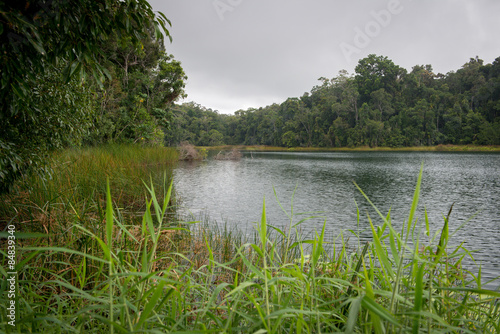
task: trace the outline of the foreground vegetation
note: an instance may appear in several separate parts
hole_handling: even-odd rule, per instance
[[[1,215],[5,223],[15,225],[17,234],[16,267],[16,327],[10,327],[6,302],[0,304],[0,327],[4,332],[91,333],[115,332],[125,333],[196,332],[273,333],[305,332],[386,333],[427,332],[488,333],[500,331],[500,293],[482,288],[481,275],[467,270],[462,264],[471,254],[461,246],[450,250],[447,246],[450,234],[446,216],[437,235],[430,234],[428,217],[416,217],[421,181],[420,173],[407,222],[399,232],[392,227],[390,214],[369,219],[373,238],[370,243],[346,242],[355,239],[357,231],[341,232],[335,240],[326,240],[324,230],[317,231],[314,240],[303,240],[298,232],[304,216],[293,212],[293,200],[289,210],[283,210],[290,220],[287,227],[273,227],[267,222],[265,200],[260,214],[256,212],[255,237],[249,240],[232,230],[215,227],[207,222],[195,224],[179,223],[173,214],[175,203],[170,171],[177,154],[169,149],[140,149],[126,146],[67,151],[55,156],[52,179],[42,180],[27,176],[8,197],[2,197]],[[1,238],[2,266],[1,275],[6,278],[6,241]],[[1,284],[2,300],[6,300],[7,284]]]

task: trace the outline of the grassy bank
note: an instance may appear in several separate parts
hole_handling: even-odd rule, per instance
[[[59,152],[55,154],[47,167],[48,173],[42,176],[35,173],[24,176],[16,185],[11,193],[2,197],[0,208],[0,220],[4,224],[13,219],[19,222],[23,230],[27,225],[31,229],[38,227],[49,233],[48,226],[55,222],[66,222],[70,223],[94,220],[102,220],[106,180],[109,179],[115,192],[113,201],[121,210],[127,212],[139,212],[145,208],[144,199],[145,194],[144,181],[152,180],[153,184],[158,186],[171,180],[173,167],[177,160],[177,153],[175,149],[144,147],[129,145],[106,145],[108,146],[79,149],[71,149]]]
[[[176,154],[163,149],[148,152],[129,147],[109,148],[64,152],[54,159],[54,178],[43,181],[27,177],[16,191],[4,201],[2,215],[15,215],[6,224],[25,234],[17,234],[15,260],[16,311],[15,326],[10,326],[8,304],[0,302],[0,329],[5,332],[62,333],[163,333],[167,332],[240,333],[305,333],[309,332],[382,333],[417,333],[421,332],[492,333],[500,331],[500,293],[481,288],[481,276],[468,271],[460,264],[471,255],[463,246],[448,250],[449,230],[447,217],[437,235],[429,235],[428,217],[415,217],[421,182],[420,173],[406,225],[398,232],[392,227],[390,215],[380,214],[372,220],[372,243],[349,242],[340,230],[336,240],[326,240],[323,227],[312,240],[302,240],[298,232],[304,216],[292,213],[293,206],[283,212],[289,217],[289,226],[277,228],[267,224],[266,205],[255,209],[255,238],[246,241],[238,232],[205,224],[178,223],[171,218],[173,192],[169,175],[162,172]],[[3,283],[8,277],[7,239],[1,241]],[[2,300],[8,300],[8,284],[1,285]]]
[[[222,150],[227,151],[236,148],[242,151],[279,151],[306,152],[350,152],[379,151],[424,152],[500,152],[500,146],[454,145],[421,146],[415,147],[399,147],[395,148],[389,147],[374,147],[364,146],[351,148],[347,147],[338,148],[314,147],[290,147],[292,148],[258,145],[238,145],[234,146],[230,145],[225,145],[221,146],[203,147],[208,150]]]

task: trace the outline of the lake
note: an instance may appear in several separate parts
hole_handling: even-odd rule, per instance
[[[290,215],[292,196],[294,214],[305,212],[316,212],[294,217],[295,222],[313,215],[322,217],[308,220],[301,225],[302,234],[309,237],[316,230],[320,231],[325,221],[327,233],[331,241],[343,231],[345,236],[353,236],[348,230],[358,231],[356,204],[360,211],[359,231],[362,239],[370,239],[368,214],[376,226],[383,223],[353,183],[360,187],[384,215],[390,210],[393,225],[398,231],[408,216],[421,164],[425,163],[417,218],[424,223],[424,207],[428,213],[431,235],[443,227],[444,219],[453,203],[450,219],[450,235],[466,222],[464,227],[455,233],[450,242],[454,246],[463,242],[466,249],[477,252],[473,256],[482,266],[482,272],[485,279],[500,276],[500,153],[410,152],[245,152],[242,159],[237,161],[225,161],[211,160],[200,162],[184,162],[179,164],[174,173],[175,189],[181,200],[180,212],[188,218],[208,217],[211,221],[237,228],[245,233],[251,233],[255,222],[260,220],[264,197],[269,224],[277,226],[287,226],[289,220],[278,204],[277,198]],[[429,240],[423,234],[421,240]]]

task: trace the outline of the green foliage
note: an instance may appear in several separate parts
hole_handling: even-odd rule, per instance
[[[165,53],[163,43],[153,35],[153,31],[149,31],[141,41],[140,48],[136,48],[130,39],[121,40],[116,37],[111,38],[103,47],[104,55],[101,60],[103,64],[113,76],[111,80],[107,81],[99,92],[99,98],[100,104],[94,120],[95,130],[85,139],[85,143],[93,145],[108,142],[125,142],[140,143],[150,145],[163,145],[165,132],[169,130],[172,116],[169,107],[172,102],[181,97],[185,97],[184,89],[186,77],[179,61],[174,60],[173,56]]]
[[[209,146],[226,144],[230,144],[227,138],[227,130],[221,120],[225,118],[231,118],[227,115],[221,115],[211,109],[207,109],[192,102],[179,105],[175,105],[170,109],[173,113],[169,130],[166,134],[165,141],[168,146],[177,146],[183,142],[188,142],[198,146]]]
[[[430,65],[416,65],[409,74],[386,57],[371,55],[360,60],[354,77],[341,70],[336,78],[329,79],[322,77],[319,84],[299,98],[289,98],[281,104],[275,104],[262,108],[235,111],[234,115],[220,115],[216,112],[193,104],[186,104],[173,108],[172,133],[167,134],[167,142],[173,146],[184,140],[201,145],[211,145],[207,135],[212,130],[216,130],[223,135],[225,144],[240,145],[264,145],[288,147],[294,146],[309,147],[329,147],[386,146],[390,147],[427,146],[443,144],[478,145],[500,145],[499,135],[500,131],[500,58],[485,66],[479,58],[472,59],[460,69],[446,74],[435,74]]]
[[[95,94],[88,87],[77,78],[73,78],[66,83],[60,75],[61,66],[50,68],[46,68],[44,73],[25,78],[31,87],[30,98],[22,98],[14,95],[11,101],[11,110],[18,110],[13,117],[0,117],[2,132],[0,136],[0,192],[5,192],[12,186],[13,182],[25,170],[30,167],[43,172],[44,161],[50,151],[69,145],[79,145],[80,139],[90,131],[91,124],[90,120],[94,110],[93,98]]]
[[[66,227],[76,222],[66,216],[67,212],[76,214],[75,221],[89,220],[95,219],[99,212],[100,200],[105,198],[107,178],[109,179],[111,187],[120,189],[120,195],[115,198],[116,204],[125,210],[139,210],[144,208],[144,194],[143,181],[152,180],[159,186],[163,181],[164,174],[171,178],[173,165],[177,162],[178,154],[175,149],[162,147],[145,147],[141,145],[119,144],[91,147],[66,149],[51,155],[48,166],[54,171],[50,178],[41,177],[34,171],[17,180],[13,189],[9,194],[2,195],[0,209],[0,220],[8,221],[12,219],[19,221],[30,222],[37,231],[43,231],[44,221],[39,217],[56,217],[61,220],[60,224]]]
[[[0,129],[0,192],[6,192],[26,168],[34,168],[41,172],[45,158],[51,150],[67,144],[78,144],[83,133],[87,131],[92,108],[89,96],[95,93],[95,85],[100,88],[105,77],[110,77],[110,72],[103,65],[100,58],[104,53],[102,47],[111,36],[119,36],[120,41],[126,40],[136,48],[146,36],[154,35],[156,40],[163,40],[162,32],[170,37],[166,26],[169,22],[162,13],[155,14],[146,0],[133,0],[125,2],[108,0],[99,1],[87,0],[77,1],[52,0],[48,1],[14,1],[0,2],[0,65],[2,69],[0,76]],[[143,117],[143,126],[150,127],[147,117]],[[110,131],[112,124],[104,122],[106,131]],[[160,67],[160,72],[166,70],[165,65]],[[95,94],[91,100],[97,100]]]
[[[297,135],[292,131],[288,131],[282,135],[282,143],[287,147],[293,147],[297,146],[297,141],[296,139]]]

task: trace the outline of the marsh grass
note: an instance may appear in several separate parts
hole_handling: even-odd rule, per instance
[[[443,217],[442,230],[427,237],[430,223],[426,215],[416,219],[422,173],[420,172],[407,221],[401,230],[394,230],[390,217],[375,209],[379,217],[369,218],[373,241],[349,246],[342,232],[336,240],[326,240],[324,227],[309,240],[301,239],[299,228],[310,216],[293,212],[293,197],[289,210],[282,207],[289,220],[289,225],[283,228],[270,226],[267,220],[265,199],[255,227],[255,236],[248,238],[233,230],[206,223],[176,223],[169,220],[168,214],[172,201],[172,183],[165,178],[159,186],[152,179],[142,188],[147,194],[142,215],[136,223],[126,215],[114,199],[114,195],[126,190],[114,189],[111,176],[104,176],[102,212],[98,228],[74,218],[65,231],[68,242],[61,244],[42,238],[30,238],[17,251],[17,316],[15,329],[6,324],[6,304],[0,304],[1,327],[4,332],[87,333],[184,333],[188,332],[225,333],[418,333],[422,332],[493,333],[500,331],[500,293],[482,288],[480,275],[468,271],[460,265],[471,254],[461,246],[448,250],[450,216]],[[5,294],[6,285],[2,284],[1,293]]]
[[[0,205],[0,219],[5,222],[14,218],[19,223],[19,227],[29,226],[31,230],[38,228],[49,234],[54,224],[65,222],[73,223],[75,218],[80,221],[102,220],[106,190],[105,185],[108,178],[114,191],[113,201],[119,209],[121,214],[135,212],[139,213],[145,209],[144,197],[146,193],[143,182],[151,180],[157,186],[171,179],[173,166],[177,158],[177,152],[173,149],[158,147],[145,147],[130,145],[118,145],[114,144],[101,147],[65,150],[54,155],[48,169],[51,171],[42,177],[36,174],[28,174],[19,182],[11,193],[2,197],[2,201]]]

